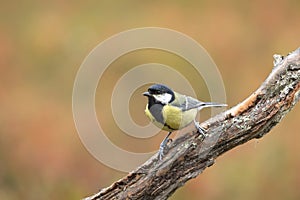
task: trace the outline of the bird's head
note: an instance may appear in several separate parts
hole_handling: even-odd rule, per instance
[[[147,92],[144,92],[143,95],[148,97],[149,101],[152,100],[154,100],[154,102],[164,104],[164,105],[170,103],[175,100],[175,95],[173,91],[168,87],[166,85],[160,84],[156,84],[149,87]]]

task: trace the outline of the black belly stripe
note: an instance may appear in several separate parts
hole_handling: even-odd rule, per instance
[[[156,101],[154,97],[149,97],[148,102],[148,109],[157,122],[162,123],[160,124],[165,124],[165,120],[164,120],[162,112],[163,108],[164,105],[159,102]]]
[[[161,122],[159,123],[163,124],[165,123],[162,112],[163,108],[163,105],[161,104],[154,104],[149,108],[148,108],[150,112],[157,122]]]
[[[162,112],[163,108],[163,105],[161,104],[154,104],[149,108],[148,108],[150,112],[154,117],[156,121],[161,123],[162,124],[166,127],[167,127],[171,130],[175,130],[175,129],[171,127],[171,126],[166,123],[165,122]]]
[[[169,128],[171,130],[176,130],[174,129],[170,126],[168,124],[164,123],[164,126]]]

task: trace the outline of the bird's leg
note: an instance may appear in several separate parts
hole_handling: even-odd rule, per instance
[[[199,125],[201,124],[195,120],[194,119],[194,124],[200,134],[205,138],[207,135],[206,133],[207,131]]]
[[[161,143],[160,146],[158,156],[159,156],[159,160],[163,160],[162,159],[164,155],[164,151],[167,144],[167,143],[172,142],[172,141],[173,140],[168,137],[170,136],[172,132],[169,132],[168,134]]]

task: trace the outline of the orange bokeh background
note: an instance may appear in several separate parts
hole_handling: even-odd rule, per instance
[[[263,1],[205,1],[109,1],[73,2],[56,0],[56,1],[38,1],[2,2],[0,10],[0,159],[0,199],[79,199],[92,194],[127,174],[109,168],[92,157],[82,144],[76,131],[72,114],[72,88],[77,71],[87,54],[99,43],[112,35],[131,28],[154,26],[173,29],[188,35],[204,46],[216,63],[222,75],[227,93],[228,105],[232,106],[243,100],[260,85],[272,69],[273,53],[285,54],[299,47],[300,23],[300,2],[295,0]],[[299,145],[300,137],[298,125],[300,114],[300,108],[298,104],[270,133],[261,139],[249,142],[221,156],[216,163],[197,178],[189,182],[169,199],[207,199],[211,200],[224,199],[300,199],[300,175],[298,171],[300,167]],[[116,128],[112,128],[110,138],[121,147],[128,147],[129,151],[143,152],[157,149],[164,133],[146,141],[126,137]],[[140,124],[147,123],[143,111],[146,100],[136,94],[136,119],[141,118]],[[151,61],[152,56],[142,55],[131,55],[123,62],[119,60],[119,65],[125,64],[130,65],[138,59],[142,62]],[[109,117],[102,119],[108,128],[113,123]],[[112,87],[120,74],[110,75]],[[97,91],[97,99],[110,93]],[[105,112],[98,102],[97,113]],[[172,58],[169,65],[176,64]],[[204,93],[204,99],[208,100],[208,95]],[[159,56],[158,52],[149,52],[153,54]]]

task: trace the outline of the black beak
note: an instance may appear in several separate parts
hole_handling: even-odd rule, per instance
[[[149,96],[147,97],[152,96],[149,92],[144,92],[143,95],[145,96]]]

